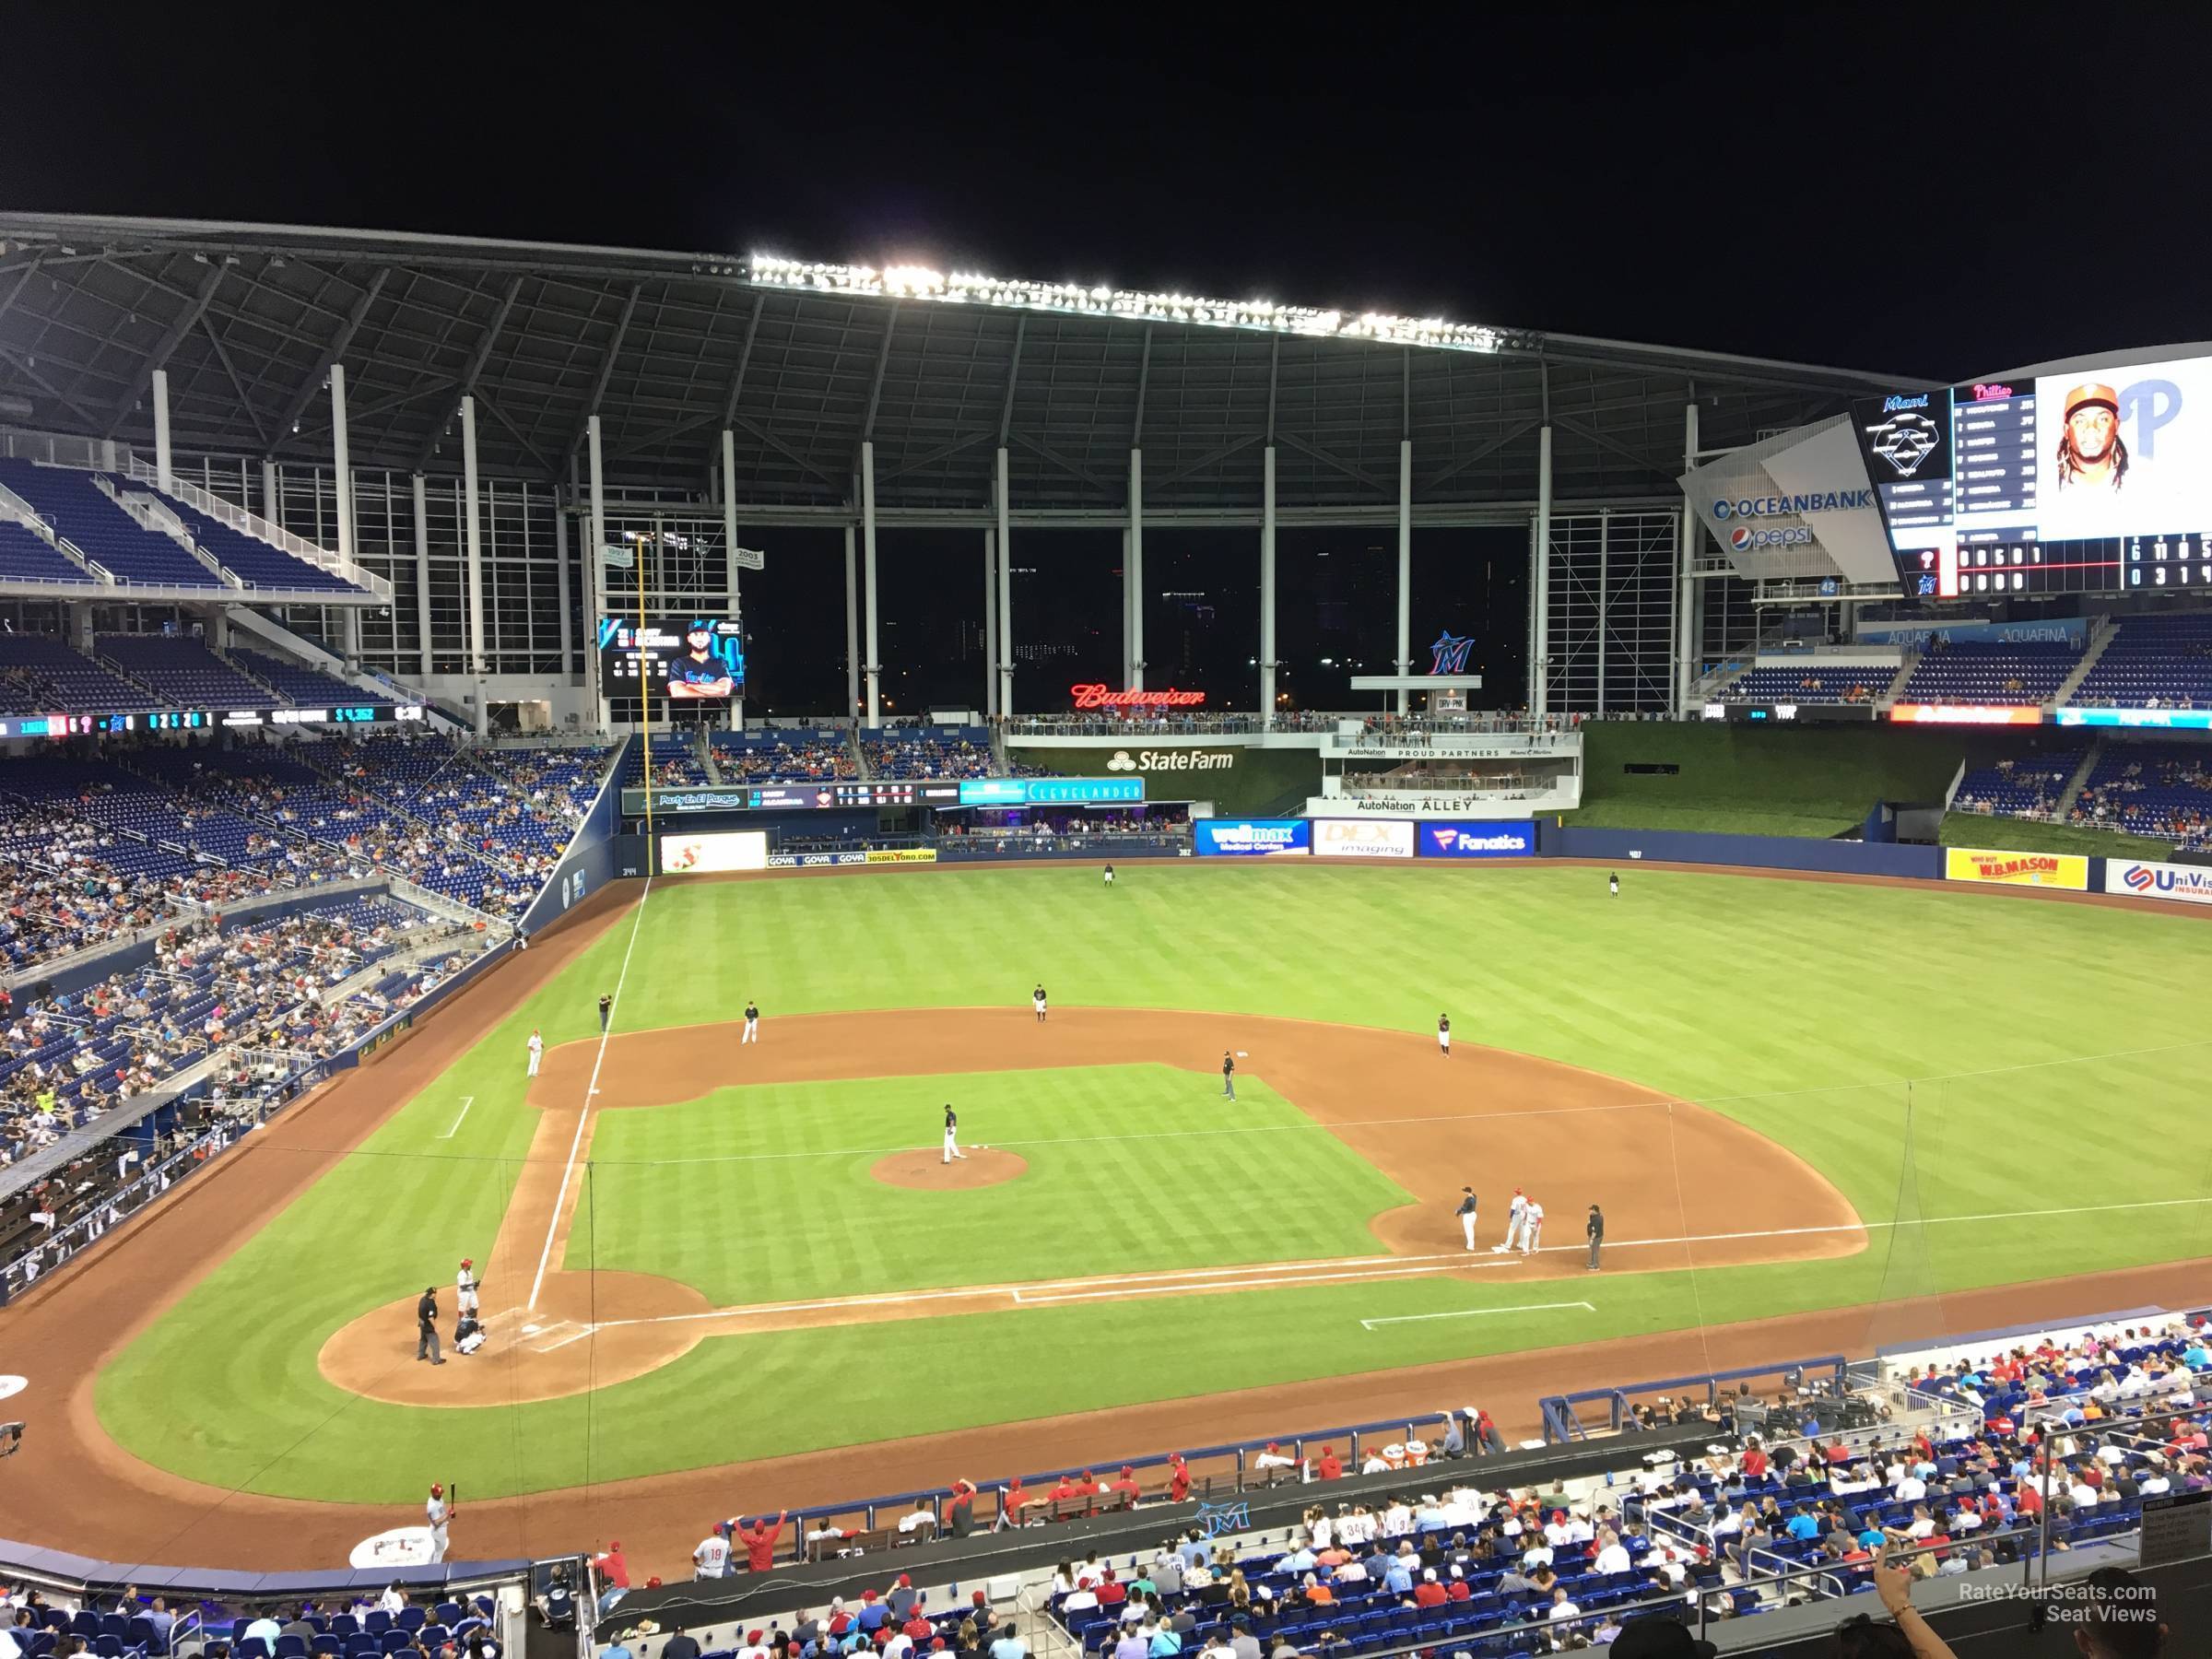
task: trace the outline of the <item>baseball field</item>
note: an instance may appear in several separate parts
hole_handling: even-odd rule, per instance
[[[1633,867],[1613,898],[1603,870],[1567,866],[1382,869],[1300,865],[1130,865],[1111,891],[1088,865],[661,882],[541,941],[380,1059],[272,1125],[172,1204],[18,1309],[16,1365],[69,1404],[42,1465],[56,1483],[53,1542],[134,1559],[314,1560],[410,1513],[432,1478],[461,1487],[460,1556],[573,1546],[618,1529],[657,1571],[713,1516],[1441,1406],[1477,1398],[1524,1429],[1537,1392],[2000,1323],[2000,1313],[2086,1314],[2182,1294],[2171,1265],[2212,1254],[2212,1161],[2194,992],[2210,935],[2197,914],[2008,892]],[[434,1284],[449,1332],[454,1266],[476,1262],[491,1342],[440,1368],[416,1360],[415,1299]],[[1495,1253],[1516,1186],[1548,1213],[1535,1253]],[[1583,1219],[1595,1202],[1608,1222],[1603,1272],[1587,1272]],[[1465,1252],[1453,1210],[1464,1185],[1479,1194],[1478,1248]],[[968,1159],[944,1162],[939,1137],[950,1102]],[[761,1041],[738,1041],[747,998],[763,1009]],[[525,1075],[531,1030],[547,1045],[541,1074]]]

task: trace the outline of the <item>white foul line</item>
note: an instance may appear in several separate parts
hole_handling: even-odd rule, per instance
[[[1361,1326],[1371,1331],[1383,1325],[1524,1312],[1581,1309],[1594,1312],[1597,1311],[1593,1304],[1579,1300],[1550,1303],[1471,1309],[1403,1316],[1394,1316],[1360,1320]]]
[[[461,1113],[456,1118],[453,1125],[441,1138],[452,1138],[461,1125],[473,1103],[474,1096],[464,1096]]]
[[[1362,1281],[1437,1274],[1483,1266],[1482,1263],[1464,1261],[1457,1264],[1398,1268],[1370,1268],[1346,1272],[1194,1283],[1186,1279],[1159,1284],[1132,1285],[1093,1290],[1027,1295],[1018,1287],[1009,1292],[1016,1304],[1026,1306],[1118,1298],[1148,1294],[1189,1294],[1200,1291],[1295,1287],[1351,1279]]]
[[[648,876],[641,890],[633,923],[594,1059],[585,1099],[563,1170],[526,1308],[534,1312],[541,1289],[584,1128],[589,1121],[614,1017],[618,1013],[619,1000],[653,877]]]

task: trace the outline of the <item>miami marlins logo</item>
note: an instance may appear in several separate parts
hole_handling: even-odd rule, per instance
[[[1465,673],[1467,656],[1472,643],[1472,636],[1455,638],[1446,629],[1440,633],[1440,639],[1432,644],[1432,675],[1460,675]]]

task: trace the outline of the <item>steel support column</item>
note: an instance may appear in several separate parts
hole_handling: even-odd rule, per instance
[[[1410,588],[1411,579],[1412,448],[1410,438],[1402,438],[1399,448],[1398,555],[1396,608],[1396,673],[1403,677],[1411,673]],[[1400,714],[1408,712],[1411,692],[1402,686],[1396,692],[1396,709]]]
[[[278,499],[278,481],[276,465],[273,459],[265,458],[261,465],[262,476],[263,518],[272,524],[280,524]]]
[[[1532,601],[1534,629],[1534,653],[1532,657],[1529,712],[1539,716],[1547,712],[1549,640],[1549,610],[1550,529],[1553,476],[1553,429],[1547,422],[1539,431],[1537,500],[1533,554]]]
[[[995,469],[998,566],[997,571],[999,635],[994,648],[999,678],[998,709],[1003,718],[1013,714],[1014,653],[1010,581],[1011,544],[1010,536],[1009,453],[1003,441],[996,452]]]
[[[994,720],[998,712],[994,646],[997,631],[997,597],[995,531],[985,530],[982,536],[984,604],[982,639],[982,655],[986,675],[984,707],[986,720]]]
[[[160,488],[167,489],[171,484],[171,424],[168,393],[168,378],[165,369],[156,369],[151,377],[155,437],[157,479]]]
[[[464,494],[468,672],[475,690],[475,729],[480,737],[488,732],[488,714],[485,689],[486,669],[484,647],[483,578],[478,467],[474,396],[465,396],[461,401],[464,471]]]
[[[848,718],[856,717],[860,708],[861,672],[859,645],[858,594],[856,566],[855,527],[849,523],[844,529],[844,558],[845,633],[848,689],[846,714]]]
[[[559,500],[559,484],[554,485],[556,536],[557,597],[559,610],[559,675],[565,679],[574,672],[574,632],[571,614],[571,541],[569,520]]]
[[[721,477],[725,556],[726,597],[729,616],[734,620],[741,618],[740,584],[737,536],[737,511],[735,475],[734,430],[725,425],[721,435]],[[729,730],[744,730],[744,693],[742,684],[737,689],[729,712]]]
[[[1699,522],[1687,492],[1681,511],[1677,565],[1677,571],[1675,712],[1677,718],[1688,718],[1691,688],[1700,670],[1696,642],[1699,585],[1689,574],[1697,545]],[[1684,470],[1694,470],[1698,463],[1700,411],[1695,400],[1685,405]]]
[[[1145,688],[1143,544],[1142,450],[1132,447],[1129,463],[1129,514],[1124,574],[1128,594],[1128,629],[1129,688],[1135,690]]]
[[[1276,510],[1277,448],[1270,442],[1264,451],[1260,582],[1259,700],[1264,728],[1274,724],[1277,699],[1277,560]]]
[[[589,659],[596,656],[598,615],[613,608],[606,603],[606,522],[602,429],[600,417],[594,413],[587,420],[586,430],[589,487],[589,541],[584,550],[587,598],[592,606],[592,646],[587,654],[587,676],[591,683],[596,729],[605,734],[609,726],[608,712],[596,662]]]
[[[346,377],[343,364],[334,362],[329,371],[333,447],[333,474],[336,519],[336,550],[343,564],[354,561],[353,482],[350,474],[349,440],[346,401]],[[348,674],[359,670],[359,612],[355,606],[344,607],[340,617],[341,650]],[[165,482],[169,465],[164,461],[161,466]]]
[[[880,725],[879,619],[877,606],[877,548],[876,513],[876,488],[872,441],[864,441],[861,446],[862,513],[865,647],[865,660],[863,665],[865,686],[866,724],[871,726]]]
[[[433,673],[433,656],[429,559],[425,475],[417,471],[411,477],[417,586],[417,617],[418,631],[419,672],[426,678]]]

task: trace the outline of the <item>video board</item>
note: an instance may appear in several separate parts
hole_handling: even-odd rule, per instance
[[[1891,394],[1856,405],[1853,421],[1908,596],[1942,598],[2110,591],[2212,590],[2212,359],[2193,359],[2088,369]]]
[[[600,617],[597,638],[602,691],[610,699],[635,698],[647,693],[665,696],[673,702],[726,702],[745,692],[746,670],[741,623],[734,618],[676,615],[648,618]]]

